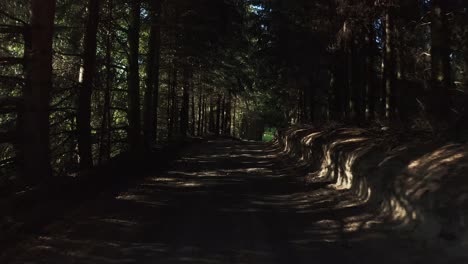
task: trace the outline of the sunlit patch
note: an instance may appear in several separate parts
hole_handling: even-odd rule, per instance
[[[407,219],[408,213],[407,209],[403,206],[402,202],[398,200],[394,197],[391,197],[389,203],[389,210],[394,221],[403,221]]]
[[[157,182],[173,182],[177,180],[174,178],[153,178],[152,181]]]
[[[221,171],[200,171],[198,174],[198,176],[211,177],[218,177],[223,176],[223,172],[222,174]]]
[[[306,144],[304,145],[310,146],[315,139],[319,137],[324,133],[320,132],[318,132],[310,134],[308,136],[304,137],[305,138],[301,141]]]
[[[245,170],[245,172],[250,173],[266,172],[268,172],[272,171],[264,168],[249,168]]]
[[[412,162],[411,162],[409,166],[408,165],[408,169],[412,169],[411,170],[416,168],[420,166],[421,164],[421,160],[416,160]]]
[[[333,187],[338,190],[343,190],[350,189],[352,186],[353,174],[352,167],[354,163],[358,157],[357,155],[350,155],[347,159],[345,163],[345,167],[344,170],[341,170],[341,175],[336,175],[337,180],[336,184],[330,185]]]
[[[243,169],[237,169],[225,170],[221,170],[222,173],[229,174],[238,174],[247,173],[258,172],[262,172],[266,171],[271,172],[271,170],[264,168],[247,168]]]
[[[451,163],[457,162],[462,159],[467,158],[466,150],[456,145],[449,145],[441,148],[431,153],[413,161],[412,161],[408,167],[409,170],[426,169],[423,167],[430,166],[428,170],[436,169],[443,165],[447,165]]]
[[[53,250],[55,251],[56,249],[50,246],[42,245],[37,245],[39,246],[35,246],[34,249],[37,250],[46,250],[48,251]]]
[[[195,182],[189,182],[185,183],[180,184],[185,187],[198,187],[202,186],[202,184]]]
[[[40,236],[38,237],[40,240],[47,241],[52,241],[53,239],[53,238],[46,236]]]
[[[124,226],[129,227],[137,225],[137,223],[132,221],[125,220],[119,219],[101,219],[100,221],[107,223],[116,224]]]
[[[144,200],[146,197],[147,196],[131,194],[127,193],[123,193],[116,197],[116,199],[120,200],[133,201]]]
[[[351,223],[347,223],[344,228],[344,232],[357,232],[361,227],[362,229],[362,223],[357,222],[353,222]]]

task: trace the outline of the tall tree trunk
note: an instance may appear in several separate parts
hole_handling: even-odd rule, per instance
[[[225,126],[225,134],[227,135],[231,135],[231,125],[232,107],[232,97],[231,93],[229,93],[228,100],[226,106]]]
[[[373,25],[371,25],[369,30],[367,44],[366,62],[367,86],[367,101],[368,117],[369,121],[375,121],[376,111],[376,73],[374,68],[376,64],[377,49],[375,39],[375,33]]]
[[[343,79],[344,83],[343,90],[344,88],[343,95],[343,104],[344,120],[348,121],[351,119],[352,113],[351,104],[352,106],[351,94],[352,84],[351,86],[352,79],[351,68],[352,70],[351,50],[350,35],[347,22],[345,22],[344,27],[345,31],[348,36],[344,41],[343,54]]]
[[[465,41],[464,61],[465,66],[464,79],[465,89],[468,90],[468,36],[467,39]],[[468,25],[466,31],[468,32]],[[468,17],[468,14],[467,15]],[[468,24],[468,21],[467,22]]]
[[[463,111],[455,124],[452,129],[455,133],[454,133],[456,137],[461,138],[465,137],[468,127],[468,96],[465,96],[465,107]],[[465,24],[464,28],[466,33],[464,37],[464,68],[464,83],[465,91],[468,91],[468,13],[465,13],[464,16]],[[464,4],[468,6],[468,3]]]
[[[185,66],[183,70],[183,93],[181,109],[180,116],[180,131],[182,136],[185,137],[188,135],[189,124],[189,120],[190,98],[190,76],[189,67]]]
[[[221,134],[225,135],[226,121],[225,119],[226,115],[226,97],[224,96],[222,97],[221,108]]]
[[[190,121],[191,127],[191,135],[194,136],[195,136],[196,132],[196,122],[197,124],[196,115],[196,111],[195,94],[193,81],[192,79],[191,86],[191,123]]]
[[[388,8],[385,19],[385,39],[384,62],[384,88],[386,96],[385,101],[385,116],[390,122],[394,122],[396,118],[396,98],[396,77],[395,46],[395,23],[394,19],[395,13],[393,8]]]
[[[309,112],[309,116],[308,120],[311,124],[312,123],[315,121],[316,101],[316,96],[315,89],[316,89],[315,85],[317,72],[314,72],[310,78],[309,79],[308,85],[309,95],[308,102]]]
[[[141,145],[141,139],[140,104],[140,88],[139,65],[139,51],[140,29],[141,20],[140,16],[141,10],[141,4],[140,0],[131,0],[130,21],[128,32],[129,56],[128,85],[128,120],[129,124],[128,133],[128,139],[131,151],[135,151],[139,149]]]
[[[210,133],[214,133],[215,131],[215,122],[214,103],[213,96],[210,96],[209,99],[209,115],[208,126],[208,130]]]
[[[100,139],[99,160],[99,164],[110,159],[111,153],[111,135],[110,135],[112,119],[111,116],[111,94],[113,75],[111,66],[112,62],[113,35],[112,24],[111,22],[113,18],[113,0],[108,0],[108,17],[106,33],[106,56],[105,58],[106,84],[104,96],[104,100],[103,113],[101,125],[101,135]]]
[[[207,124],[208,120],[207,115],[207,96],[203,96],[203,100],[202,115],[202,127],[201,132],[202,130],[202,135],[206,135],[207,133]]]
[[[449,89],[452,88],[450,57],[450,46],[449,29],[447,25],[447,0],[433,0],[432,5],[431,38],[432,46],[431,50],[432,70],[432,88],[429,97],[429,103],[428,108],[432,121],[432,125],[435,130],[443,130],[447,128],[450,108]]]
[[[221,99],[222,99],[221,95],[218,95],[216,106],[216,116],[215,131],[215,135],[218,136],[219,136],[220,132],[220,128],[221,108]]]
[[[363,51],[363,47],[354,46],[352,49],[352,79],[352,83],[353,105],[352,103],[353,111],[353,121],[357,124],[361,125],[365,122],[366,102],[365,104],[366,94],[365,90],[366,84],[366,63],[367,51]]]
[[[174,68],[172,74],[172,84],[170,85],[169,100],[168,105],[170,105],[169,121],[168,134],[168,138],[170,139],[174,136],[176,129],[176,124],[178,119],[177,116],[177,108],[178,110],[177,97],[176,88],[177,86],[178,72],[176,68]]]
[[[237,113],[237,101],[235,97],[234,100],[234,104],[232,116],[232,134],[235,138],[237,136],[236,131],[236,123],[237,119],[236,121]]]
[[[80,159],[80,167],[82,170],[91,168],[93,165],[91,128],[91,100],[94,83],[94,79],[96,72],[96,60],[97,38],[97,34],[99,19],[99,10],[100,0],[88,0],[88,18],[86,28],[84,44],[83,69],[83,81],[81,89],[79,91],[77,117],[78,139],[78,148]]]
[[[147,75],[145,96],[144,101],[144,140],[145,146],[148,150],[156,141],[157,137],[157,118],[159,94],[159,77],[160,61],[161,39],[161,28],[160,24],[161,8],[161,0],[150,0],[150,14],[151,26],[148,45],[148,61],[146,67],[146,75]]]
[[[201,136],[203,133],[203,125],[202,127],[203,121],[203,109],[204,105],[203,90],[202,86],[199,87],[198,104],[198,136]]]
[[[342,121],[344,117],[345,101],[343,90],[345,87],[345,68],[343,63],[344,59],[343,57],[344,55],[342,51],[338,51],[336,55],[332,70],[333,74],[332,77],[333,99],[333,108],[331,112],[332,119],[336,121]]]
[[[308,109],[309,91],[308,85],[302,84],[302,92],[300,106],[302,107],[301,112],[301,123],[307,123],[309,122],[308,113],[309,115]]]
[[[23,71],[25,80],[23,96],[26,96],[26,92],[31,90],[31,67],[32,62],[31,58],[32,44],[32,33],[31,27],[25,27],[23,34],[24,42],[23,53]],[[21,173],[25,174],[25,179],[27,175],[28,176],[26,171],[24,170],[25,154],[26,148],[29,146],[24,144],[27,136],[24,132],[21,136],[23,137],[16,145],[16,161],[18,162]],[[17,123],[16,127],[17,131],[25,131],[25,112],[27,108],[23,105],[18,105],[18,110]],[[72,140],[71,144],[75,143]]]
[[[51,176],[52,172],[50,162],[49,139],[49,109],[50,93],[52,89],[52,52],[53,32],[56,4],[55,0],[32,0],[31,5],[32,14],[31,29],[31,48],[28,52],[28,58],[30,62],[30,77],[30,86],[25,88],[24,92],[23,137],[23,169],[24,177],[28,179],[32,182],[38,182]]]

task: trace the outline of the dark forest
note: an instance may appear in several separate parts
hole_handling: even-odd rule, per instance
[[[468,0],[31,0],[0,0],[0,212],[0,262],[5,263],[164,263],[368,263],[468,263],[468,162]],[[394,252],[387,260],[378,255]],[[61,220],[62,228],[49,228]]]

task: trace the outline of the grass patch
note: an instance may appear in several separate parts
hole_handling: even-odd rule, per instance
[[[263,135],[262,141],[265,142],[270,142],[274,140],[276,132],[276,128],[269,128],[265,129],[265,131]]]

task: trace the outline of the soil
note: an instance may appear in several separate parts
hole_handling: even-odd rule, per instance
[[[281,153],[271,144],[247,142],[223,139],[194,144],[164,172],[151,175],[140,181],[133,187],[118,194],[104,193],[99,198],[83,202],[80,206],[45,228],[5,254],[2,263],[84,263],[269,263],[393,263],[468,263],[467,260],[451,257],[442,250],[418,243],[402,230],[395,229],[393,224],[379,217],[377,213],[356,200],[349,191],[330,188],[327,183],[306,184],[304,179],[312,174]],[[156,167],[159,160],[153,160]]]

